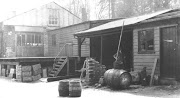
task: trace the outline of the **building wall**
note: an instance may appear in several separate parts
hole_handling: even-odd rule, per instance
[[[150,74],[151,74],[154,63],[155,58],[158,58],[160,60],[160,31],[161,28],[170,26],[175,25],[179,24],[178,23],[177,19],[168,19],[170,20],[165,20],[152,22],[148,23],[143,23],[136,26],[133,32],[133,61],[134,70],[137,71],[141,71],[145,66],[147,69],[147,73]],[[138,31],[140,30],[144,30],[147,29],[154,29],[154,53],[150,53],[146,54],[138,53]],[[156,67],[160,70],[160,66]],[[160,63],[157,64],[160,65]],[[157,71],[159,72],[161,71],[159,71]]]
[[[43,35],[44,36],[43,32],[46,32],[44,31],[46,30],[41,27],[35,27],[19,26],[6,26],[8,25],[4,26],[4,31],[2,35],[3,35],[3,40],[2,44],[3,42],[2,48],[4,49],[1,49],[1,55],[4,57],[36,57],[40,56],[40,57],[44,56],[44,39]],[[34,36],[37,34],[41,36],[41,39],[39,38],[41,41],[42,42],[37,44],[39,45],[34,45],[38,43],[35,42],[35,37],[34,38],[33,43],[32,41],[31,45],[18,45],[17,36],[20,35],[25,35],[25,37],[23,38],[27,39],[27,35],[34,35]],[[25,44],[27,41],[28,40],[25,40]]]
[[[48,32],[48,41],[44,41],[46,42],[45,45],[48,44],[48,51],[45,51],[49,53],[45,53],[46,55],[47,56],[56,56],[66,43],[71,43],[71,45],[67,45],[65,49],[61,54],[61,55],[65,56],[69,55],[67,56],[78,56],[78,44],[77,40],[74,36],[74,33],[84,30],[89,29],[90,24],[88,23],[81,23],[83,24],[79,24],[71,26],[65,27],[60,29],[54,30]],[[89,42],[90,42],[88,38],[86,38],[86,39],[83,43],[81,47],[82,47],[82,52],[81,50],[82,57],[90,56],[90,51]],[[54,33],[56,36],[56,46],[52,46],[52,37],[51,37]]]
[[[133,59],[134,65],[134,70],[136,70],[141,71],[143,67],[146,67],[147,69],[148,74],[150,74],[154,63],[155,58],[159,58],[160,48],[160,44],[159,46],[160,41],[160,37],[159,34],[160,36],[159,28],[157,27],[151,27],[154,28],[154,53],[150,54],[139,54],[138,51],[138,31],[141,30],[143,29],[141,29],[137,29],[133,31],[133,49],[134,61]],[[148,29],[146,28],[142,28],[144,29]]]
[[[62,27],[74,24],[80,23],[81,22],[81,18],[80,20],[77,16],[75,16],[70,12],[60,6],[54,2],[51,2],[51,3],[44,5],[38,8],[34,9],[31,10],[18,15],[13,17],[9,19],[4,21],[3,24],[6,25],[18,25],[35,26],[44,26],[47,27],[45,26],[53,27],[55,26],[60,27],[58,26]],[[57,18],[58,16],[58,21],[59,21],[57,25],[50,25],[49,22],[49,17],[50,13],[49,9],[57,9],[58,11]]]

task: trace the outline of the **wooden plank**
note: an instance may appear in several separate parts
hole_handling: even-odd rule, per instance
[[[150,85],[151,87],[152,85],[153,80],[154,76],[154,73],[156,68],[157,62],[157,58],[155,58],[154,61],[153,69],[151,74]]]
[[[135,60],[135,58],[140,59],[142,58],[147,59],[153,59],[158,57],[160,56],[155,55],[157,56],[151,55],[144,55],[146,56],[139,55],[135,55],[134,58]]]
[[[152,59],[148,58],[149,59],[145,58],[139,59],[140,58],[134,58],[134,62],[154,62],[154,59],[150,58]]]
[[[20,63],[18,62],[9,62],[11,61],[8,62],[0,61],[0,64],[9,65],[18,65]]]

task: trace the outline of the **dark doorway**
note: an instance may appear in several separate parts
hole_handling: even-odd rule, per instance
[[[161,63],[160,68],[160,73],[162,74],[160,74],[162,78],[177,78],[180,74],[180,70],[179,72],[180,67],[177,65],[179,65],[178,62],[178,58],[179,58],[177,54],[178,54],[177,43],[177,28],[176,26],[173,26],[169,27],[161,28],[161,51],[160,56],[161,60],[160,58]]]
[[[101,50],[101,37],[97,36],[99,37],[91,37],[90,40],[90,57],[91,57],[98,61],[99,62],[100,62]]]
[[[118,48],[119,40],[120,33],[115,33],[117,34],[106,35],[102,35],[102,46],[101,43],[101,37],[91,37],[90,40],[90,54],[91,54],[90,56],[95,58],[96,60],[100,62],[101,58],[101,45],[102,47],[102,64],[106,66],[107,69],[109,69],[113,68],[113,63],[115,60],[113,56],[115,54],[116,54]],[[125,59],[125,67],[127,70],[131,70],[129,69],[132,68],[133,48],[133,33],[131,32],[124,32],[122,37],[121,46],[122,52],[125,57],[124,59]]]

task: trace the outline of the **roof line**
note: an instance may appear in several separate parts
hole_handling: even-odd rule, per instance
[[[58,4],[57,2],[53,1],[51,2],[53,2],[63,9],[67,11],[76,17],[82,20],[82,19],[70,11],[63,7]]]
[[[14,16],[1,21],[0,22],[3,22],[11,19],[24,14],[29,12],[33,10],[36,10],[37,8],[38,7],[34,8],[33,8],[27,11],[26,11]],[[42,5],[39,7],[46,5],[50,3],[55,3],[56,4],[63,9],[67,11],[76,17],[82,20],[81,18],[80,18],[76,15],[71,12],[58,4],[54,1],[52,1],[50,2]]]

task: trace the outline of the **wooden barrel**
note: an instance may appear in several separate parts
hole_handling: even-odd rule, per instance
[[[114,89],[125,89],[129,87],[131,83],[132,79],[131,75],[127,71],[118,69],[111,69],[107,70],[104,74],[105,83],[109,86],[113,88]]]
[[[59,93],[59,97],[60,96],[66,97],[69,96],[69,81],[67,80],[61,80],[60,79],[58,89]]]
[[[71,82],[70,80],[69,87],[69,96],[72,97],[80,97],[81,95],[82,88],[80,80],[72,80]]]

